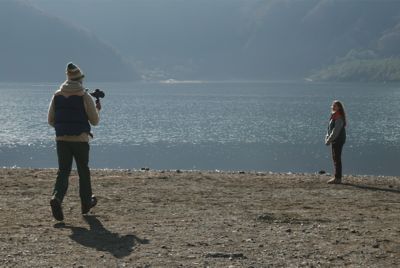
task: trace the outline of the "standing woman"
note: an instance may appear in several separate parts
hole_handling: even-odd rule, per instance
[[[334,165],[334,178],[328,181],[329,184],[340,184],[342,179],[342,164],[341,157],[343,146],[346,140],[346,133],[345,129],[346,125],[346,116],[343,105],[340,101],[336,100],[332,102],[331,110],[332,108],[327,134],[325,140],[325,145],[331,145],[332,149],[332,157]]]

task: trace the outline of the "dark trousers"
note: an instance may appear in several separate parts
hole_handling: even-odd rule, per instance
[[[341,159],[342,151],[344,144],[345,143],[341,143],[337,142],[332,144],[332,157],[334,165],[334,175],[336,179],[341,179],[342,177],[342,163]]]
[[[79,177],[79,187],[81,202],[86,204],[90,203],[92,193],[90,171],[88,166],[89,158],[89,142],[73,142],[57,141],[57,147],[58,163],[59,167],[56,182],[54,188],[53,194],[61,203],[68,189],[69,177],[72,167],[73,159],[75,159],[76,164]]]

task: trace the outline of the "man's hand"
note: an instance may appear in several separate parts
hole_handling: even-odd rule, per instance
[[[99,112],[101,109],[101,105],[100,101],[96,100],[96,108]]]

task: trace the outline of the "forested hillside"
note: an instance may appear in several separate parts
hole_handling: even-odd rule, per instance
[[[41,11],[23,1],[11,0],[0,0],[0,57],[1,61],[0,68],[0,81],[60,81],[65,79],[65,69],[67,62],[74,61],[82,68],[89,80],[98,81],[133,80],[137,77],[132,68],[111,46],[107,45],[90,32]]]

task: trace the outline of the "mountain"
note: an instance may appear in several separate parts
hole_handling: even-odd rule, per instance
[[[253,10],[254,15],[250,17],[252,21],[254,33],[246,47],[251,59],[269,73],[286,74],[304,77],[323,71],[331,70],[333,66],[339,63],[343,65],[350,55],[358,54],[357,60],[362,60],[370,65],[370,60],[383,60],[376,63],[374,69],[382,68],[386,58],[400,56],[398,29],[400,18],[400,1],[350,0],[276,0],[274,1],[261,1]],[[335,78],[326,76],[327,80],[341,80]],[[357,69],[363,65],[351,65]],[[321,76],[314,75],[313,78],[318,80]],[[376,56],[371,58],[369,51]],[[358,81],[361,77],[353,77]],[[363,75],[368,75],[368,72],[363,72]],[[371,80],[367,77],[361,80]],[[349,76],[347,80],[353,80]],[[395,62],[391,61],[390,66]],[[377,79],[376,75],[372,80]]]
[[[89,81],[113,81],[130,80],[138,78],[132,67],[110,46],[101,41],[92,33],[48,14],[23,1],[13,0],[0,0],[0,57],[1,61],[0,70],[0,81],[62,81],[65,77],[65,70],[67,62],[72,61],[79,65]]]
[[[397,59],[400,55],[400,1],[384,0],[227,0],[137,0],[133,1],[91,0],[50,1],[45,0],[29,0],[32,4],[67,21],[86,28],[116,48],[131,62],[145,79],[237,79],[297,79],[311,76],[315,79],[342,80],[332,70],[355,68],[355,73],[366,65],[375,70],[385,69],[388,75],[376,76],[372,80],[398,76],[392,74],[396,69]],[[345,80],[370,80],[369,71],[361,71],[361,77],[349,76]]]
[[[216,1],[153,0],[149,1],[143,0],[128,1],[90,0],[51,1],[31,0],[30,2],[47,12],[84,27],[114,46],[133,63],[147,79],[166,79],[170,78],[187,79],[219,79],[227,77],[233,78],[232,71],[237,62],[233,56],[245,41],[240,31],[241,21],[236,20],[241,14],[242,0]]]

